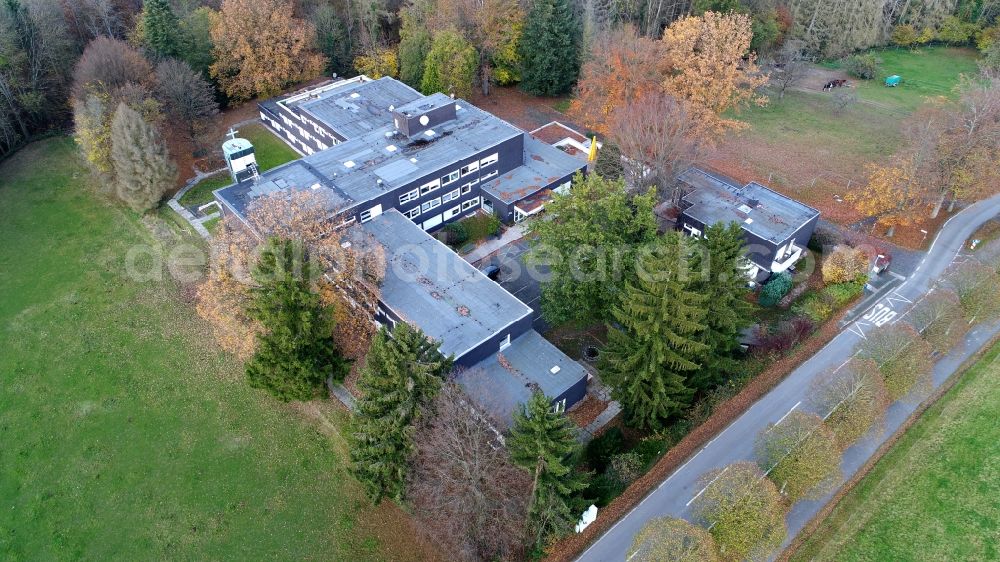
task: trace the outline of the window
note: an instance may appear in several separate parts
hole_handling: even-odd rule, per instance
[[[460,195],[460,189],[456,189],[442,196],[442,202],[446,203],[453,200],[458,198]]]
[[[381,205],[377,205],[373,207],[360,213],[360,221],[363,223],[367,222],[378,216],[382,213]]]
[[[499,350],[502,351],[511,345],[511,338],[509,332],[502,341],[501,339],[501,341],[499,346]]]
[[[471,192],[472,183],[467,183],[461,187],[461,194],[463,195],[467,194]]]
[[[553,404],[552,408],[552,412],[558,414],[565,412],[566,406],[566,400],[565,398]]]
[[[340,227],[344,227],[353,224],[356,220],[357,219],[353,216],[349,218],[344,220],[340,226]]]
[[[428,230],[437,226],[441,224],[442,220],[442,216],[443,215],[439,214],[425,221],[422,226],[423,230]]]
[[[462,203],[462,211],[466,211],[474,208],[479,205],[479,197],[474,198]]]
[[[437,207],[441,205],[441,198],[434,198],[436,199],[429,200],[425,202],[421,205],[421,211],[426,212]]]
[[[485,167],[494,164],[498,161],[498,153],[495,153],[482,159],[479,162],[480,167]]]
[[[479,168],[479,161],[475,162],[472,162],[464,166],[460,169],[461,176],[464,177],[473,172],[477,171]]]
[[[456,206],[448,210],[443,213],[444,220],[448,220],[460,214],[461,210],[461,205],[456,205]]]
[[[408,192],[404,193],[399,196],[399,200],[400,204],[405,204],[418,198],[419,196],[419,189],[415,189]]]
[[[481,176],[481,181],[485,181],[498,175],[498,170],[494,170]]]
[[[441,185],[447,185],[453,182],[458,180],[460,176],[459,170],[456,170],[441,178]]]
[[[414,219],[421,214],[421,210],[419,206],[403,213],[407,218]]]
[[[439,188],[441,184],[439,180],[434,180],[426,184],[425,184],[419,188],[420,192],[420,195],[424,195],[430,192]]]

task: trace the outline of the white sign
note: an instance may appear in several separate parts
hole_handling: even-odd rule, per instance
[[[575,532],[580,533],[596,520],[598,509],[593,503],[582,515],[580,520],[575,527]]]

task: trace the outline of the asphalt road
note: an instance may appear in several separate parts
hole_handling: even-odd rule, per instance
[[[1000,196],[995,196],[964,209],[945,224],[924,258],[905,282],[872,306],[868,313],[845,327],[841,333],[815,355],[797,368],[783,381],[664,480],[657,488],[588,548],[578,560],[590,562],[624,560],[634,536],[648,520],[662,515],[691,519],[690,504],[703,487],[701,477],[708,472],[738,461],[754,459],[753,448],[756,435],[770,424],[778,422],[791,411],[798,408],[807,409],[812,383],[826,369],[844,364],[854,355],[857,344],[875,327],[902,320],[909,309],[924,296],[960,253],[967,238],[982,224],[1000,213]],[[852,474],[915,408],[915,403],[898,402],[890,408],[886,422],[886,430],[882,435],[867,438],[846,451],[842,467],[846,475]],[[939,361],[935,368],[934,381],[936,387],[961,364],[964,359],[974,353],[1000,329],[1000,324],[979,327],[971,332],[961,346]],[[789,540],[825,502],[821,501],[799,502],[788,516]]]

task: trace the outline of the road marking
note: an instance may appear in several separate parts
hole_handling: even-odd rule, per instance
[[[795,410],[798,408],[802,401],[800,399],[800,401],[790,408],[791,409],[777,421],[774,425],[778,425],[789,415]]]
[[[728,471],[731,465],[727,466],[714,478],[691,499],[685,505],[686,508],[697,499],[709,487],[717,480]]]

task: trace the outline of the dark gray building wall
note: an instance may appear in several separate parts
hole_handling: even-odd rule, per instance
[[[554,405],[564,399],[566,400],[566,409],[569,409],[585,397],[587,388],[587,376],[585,372],[581,379],[575,383],[567,390],[552,400],[552,404]]]
[[[500,342],[509,334],[512,341],[532,328],[531,315],[529,314],[499,332],[491,338],[484,341],[477,346],[460,357],[456,357],[455,366],[468,368],[473,366],[484,359],[499,351]]]
[[[322,123],[303,113],[290,110],[272,101],[258,104],[263,123],[277,135],[284,140],[295,146],[300,152],[307,153],[311,150],[317,152],[324,149],[319,143],[325,144],[327,148],[345,140],[343,137]],[[309,134],[308,138],[303,135],[299,128],[300,127]],[[291,124],[286,123],[285,119],[289,120]]]

